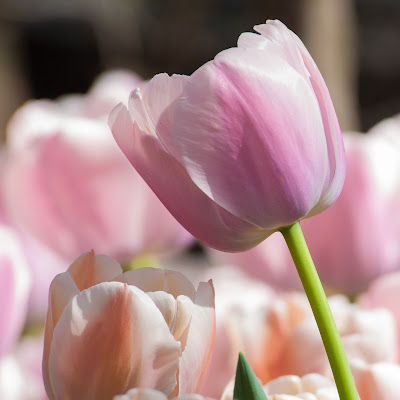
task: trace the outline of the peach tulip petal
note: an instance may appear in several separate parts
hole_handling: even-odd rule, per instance
[[[149,292],[163,291],[170,294],[176,299],[179,295],[185,295],[194,301],[196,292],[192,283],[182,274],[178,272],[166,270],[159,268],[141,268],[129,271],[128,271],[114,278],[113,280],[136,286],[146,293]]]
[[[241,220],[217,205],[195,185],[181,163],[163,149],[157,138],[142,131],[132,120],[128,110],[124,105],[120,104],[111,112],[109,120],[110,127],[117,142],[126,156],[142,177],[157,195],[161,201],[182,225],[209,246],[228,251],[240,251],[254,246],[266,238],[271,232],[262,230],[253,225]],[[185,189],[185,196],[180,195]]]
[[[54,399],[54,396],[49,377],[49,359],[54,330],[65,308],[74,296],[80,293],[80,292],[69,273],[61,273],[54,278],[50,286],[49,293],[49,305],[46,320],[44,340],[43,361],[42,367],[43,379],[46,391],[51,399]]]
[[[352,365],[352,370],[359,395],[361,400],[396,400],[399,398],[400,388],[400,365],[396,364],[386,363],[366,364],[361,362]]]
[[[99,284],[83,291],[67,305],[54,331],[49,360],[50,382],[56,399],[71,398],[75,399],[82,398],[86,400],[109,400],[112,396],[123,393],[133,387],[151,387],[167,393],[171,392],[175,385],[180,353],[180,347],[168,330],[163,317],[150,298],[139,289],[117,282],[109,282]]]
[[[210,280],[208,283],[202,282],[199,285],[196,294],[194,307],[185,349],[180,360],[179,373],[179,394],[198,392],[203,382],[211,357],[215,335],[214,290],[213,284]],[[209,329],[211,325],[214,329]]]
[[[120,265],[116,260],[104,255],[95,255],[93,250],[82,255],[68,268],[68,272],[71,276],[80,291],[88,288],[102,282],[107,281],[122,273],[122,269]]]

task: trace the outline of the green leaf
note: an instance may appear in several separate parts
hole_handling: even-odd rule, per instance
[[[261,385],[258,379],[252,370],[245,357],[243,353],[239,353],[239,355],[236,373],[234,391],[234,396],[233,396],[235,400],[268,400]]]

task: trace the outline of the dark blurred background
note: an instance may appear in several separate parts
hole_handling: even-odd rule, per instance
[[[54,98],[65,93],[86,92],[96,75],[109,68],[129,68],[147,79],[159,72],[190,74],[221,50],[234,46],[241,32],[250,31],[255,24],[263,23],[267,19],[279,19],[299,35],[316,61],[329,87],[343,130],[367,130],[375,123],[400,111],[400,1],[394,0],[49,0],[2,0],[0,7],[0,134],[4,135],[6,123],[12,112],[28,98]]]

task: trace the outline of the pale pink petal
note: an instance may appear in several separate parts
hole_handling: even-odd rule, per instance
[[[278,228],[303,217],[310,211],[310,206],[318,202],[327,171],[326,139],[323,134],[317,136],[314,132],[324,132],[318,104],[308,82],[283,59],[255,49],[233,48],[222,52],[212,61],[196,71],[185,86],[184,93],[175,107],[173,133],[175,144],[189,174],[199,188],[219,205],[238,217],[266,229]]]
[[[9,351],[11,347],[15,344],[23,328],[27,313],[28,299],[31,282],[31,278],[24,254],[15,232],[5,226],[1,226],[0,229],[0,357]]]
[[[167,208],[181,224],[198,238],[212,247],[233,251],[238,251],[252,247],[267,237],[271,232],[262,230],[235,217],[227,212],[222,217],[220,208],[194,184],[181,164],[169,154],[163,150],[159,142],[155,137],[146,134],[133,124],[129,112],[121,103],[110,115],[110,127],[117,142],[129,160]],[[181,195],[185,190],[185,196]]]
[[[215,336],[215,332],[214,289],[211,281],[207,283],[200,282],[196,295],[194,307],[185,349],[180,360],[179,373],[179,394],[198,392],[204,380],[211,357]]]
[[[147,387],[156,389],[168,394],[172,391],[176,384],[176,375],[180,353],[180,346],[170,333],[162,315],[148,296],[137,288],[117,282],[109,282],[96,285],[82,292],[72,300],[66,308],[55,329],[49,359],[50,381],[56,398],[83,398],[89,400],[108,400],[115,395],[124,393],[129,389],[135,387]]]

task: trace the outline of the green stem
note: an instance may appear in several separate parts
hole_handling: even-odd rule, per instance
[[[358,400],[358,395],[341,340],[330,309],[327,300],[326,296],[313,262],[298,221],[292,225],[281,229],[297,269],[300,278],[309,301],[317,323],[325,348],[331,367],[339,394],[340,400]]]

